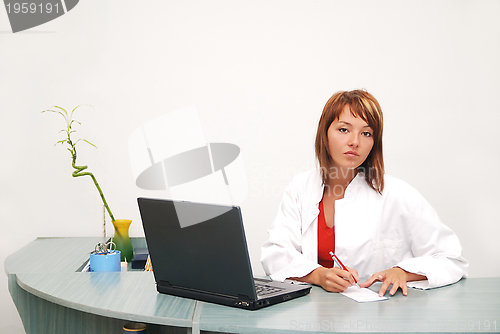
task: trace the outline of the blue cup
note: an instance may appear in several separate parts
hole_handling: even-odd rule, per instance
[[[90,253],[90,272],[117,272],[121,271],[121,264],[120,260],[121,252],[116,250],[107,254],[102,254]]]

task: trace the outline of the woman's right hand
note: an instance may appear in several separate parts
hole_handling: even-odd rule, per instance
[[[349,287],[355,284],[354,278],[359,281],[359,279],[357,271],[349,268],[346,268],[350,271],[348,272],[342,269],[336,267],[332,268],[318,267],[307,275],[301,278],[293,278],[293,279],[320,286],[325,290],[331,292],[343,292]]]

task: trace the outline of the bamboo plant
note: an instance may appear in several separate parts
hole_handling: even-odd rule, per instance
[[[73,119],[73,115],[76,109],[78,109],[80,106],[75,107],[69,114],[64,108],[57,106],[52,107],[58,109],[54,110],[50,109],[42,111],[42,113],[47,112],[51,112],[59,114],[64,118],[66,123],[66,127],[59,132],[65,132],[65,138],[58,141],[55,145],[59,144],[63,145],[66,144],[70,147],[67,148],[71,155],[72,161],[72,167],[75,169],[72,174],[73,177],[90,176],[92,179],[98,191],[104,205],[113,223],[115,221],[114,217],[107,203],[103,193],[99,185],[95,176],[90,171],[85,171],[89,166],[76,166],[77,154],[76,145],[81,141],[85,142],[96,148],[98,148],[93,144],[85,139],[78,139],[75,141],[72,140],[71,135],[77,131],[72,128],[75,123],[81,124],[81,123]]]

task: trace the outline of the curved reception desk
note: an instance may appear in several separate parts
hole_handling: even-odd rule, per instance
[[[192,323],[196,301],[157,293],[152,272],[136,271],[100,273],[78,271],[89,258],[89,254],[103,238],[38,238],[6,259],[4,266],[9,279],[9,290],[20,315],[27,333],[123,333],[123,325],[128,322],[139,322],[148,324],[147,333],[186,333],[186,328],[192,328]],[[136,247],[146,246],[144,239],[131,238]]]
[[[376,333],[421,332],[439,333],[444,332],[500,332],[500,278],[478,278],[464,279],[453,285],[431,290],[409,289],[407,298],[399,292],[385,301],[366,303],[358,303],[340,294],[328,293],[315,286],[309,295],[256,311],[243,310],[157,293],[153,273],[141,271],[127,271],[107,273],[79,272],[95,246],[103,238],[38,238],[5,259],[4,268],[9,280],[9,290],[28,334],[37,333],[123,333],[123,325],[128,322],[138,322],[147,324],[146,333],[189,333],[212,332],[235,333],[297,333],[301,332],[332,333],[372,332]],[[146,247],[144,238],[132,238],[133,247]]]

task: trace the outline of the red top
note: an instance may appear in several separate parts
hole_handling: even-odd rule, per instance
[[[335,265],[329,253],[331,251],[335,252],[335,231],[334,226],[330,229],[326,224],[323,207],[323,199],[319,204],[318,227],[318,263],[324,267],[331,268]]]

